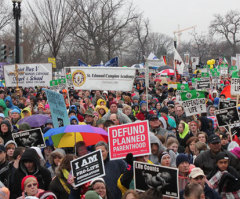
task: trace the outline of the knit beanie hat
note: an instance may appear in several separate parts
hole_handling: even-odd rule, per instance
[[[16,148],[17,146],[17,145],[15,141],[11,140],[9,140],[4,146],[6,149],[7,145],[12,144],[14,144]]]
[[[39,194],[39,199],[57,199],[56,195],[52,192],[48,191],[45,191]]]
[[[176,161],[176,167],[178,167],[181,163],[186,162],[190,163],[189,162],[189,160],[187,155],[182,153],[181,153],[177,156]]]
[[[224,160],[229,160],[229,156],[224,152],[219,152],[216,156],[216,162],[218,162],[219,160],[226,159]]]
[[[139,100],[139,96],[138,95],[134,95],[132,98],[132,100]]]
[[[94,191],[87,191],[85,195],[85,199],[102,199],[101,196],[100,196]]]
[[[160,152],[158,157],[159,159],[160,165],[161,163],[161,161],[164,156],[170,156],[169,152],[167,151],[162,151],[164,152]]]
[[[234,149],[229,152],[233,153],[236,157],[237,156],[238,159],[240,159],[240,147],[235,147]]]
[[[24,131],[32,129],[31,128],[29,124],[27,123],[21,123],[23,124],[19,124],[19,129],[18,127],[19,131]]]
[[[24,191],[24,188],[27,182],[29,182],[31,180],[35,180],[37,183],[37,188],[39,185],[36,177],[32,175],[28,175],[26,176],[22,179],[21,186],[22,191]]]

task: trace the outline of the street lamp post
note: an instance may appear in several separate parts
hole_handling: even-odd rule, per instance
[[[12,0],[13,4],[13,15],[16,23],[15,24],[16,27],[15,28],[16,33],[15,34],[16,37],[15,42],[15,62],[16,64],[20,63],[20,53],[19,42],[20,44],[19,39],[19,20],[21,16],[21,4],[22,0]]]

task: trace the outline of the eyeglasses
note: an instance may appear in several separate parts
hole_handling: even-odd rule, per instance
[[[25,187],[29,188],[37,186],[37,183],[33,183],[31,184],[27,184],[27,186]]]

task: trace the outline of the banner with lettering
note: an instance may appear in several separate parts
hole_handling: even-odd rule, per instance
[[[80,67],[82,68],[76,67],[71,67],[72,82],[73,82],[74,89],[79,90],[105,90],[126,91],[131,91],[132,89],[133,83],[135,76],[135,69],[133,68],[119,67]]]
[[[125,158],[128,153],[132,153],[134,157],[135,156],[139,156],[146,155],[151,153],[150,141],[150,137],[148,127],[148,121],[143,121],[139,122],[134,123],[115,126],[109,127],[108,132],[110,159],[118,159]]]
[[[63,126],[70,125],[70,121],[68,116],[66,107],[63,96],[62,94],[55,92],[51,90],[47,89],[44,88],[43,90],[45,91],[50,108],[51,113],[53,122],[54,128],[62,127]]]
[[[34,64],[24,64],[8,65],[4,65],[4,76],[6,83],[6,87],[16,87],[18,81],[18,86],[21,87],[25,87],[46,86],[50,86],[50,82],[52,79],[52,64],[49,63],[45,64],[38,63]]]

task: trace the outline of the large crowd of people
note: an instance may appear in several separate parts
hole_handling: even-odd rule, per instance
[[[171,199],[171,197],[163,196],[160,190],[152,187],[144,193],[140,193],[134,190],[133,161],[137,161],[169,167],[178,168],[179,198],[194,199],[207,198],[211,199],[240,198],[240,141],[239,132],[233,137],[227,128],[218,126],[215,112],[219,107],[219,99],[227,99],[225,95],[221,93],[222,89],[231,82],[231,78],[221,78],[221,86],[214,85],[205,91],[207,112],[187,117],[183,107],[176,97],[176,89],[168,87],[168,82],[154,81],[154,76],[151,76],[147,96],[144,78],[136,78],[131,92],[88,90],[60,89],[59,91],[64,97],[69,119],[71,125],[89,125],[102,128],[106,131],[112,126],[148,120],[151,142],[151,154],[137,157],[133,157],[131,153],[127,155],[125,159],[110,160],[108,143],[101,141],[92,146],[87,146],[84,141],[79,141],[71,148],[55,148],[52,142],[46,140],[46,148],[17,146],[11,134],[32,129],[28,123],[18,124],[20,120],[35,114],[43,114],[51,117],[51,113],[47,98],[42,88],[22,88],[18,91],[13,88],[0,88],[0,198],[5,199],[28,199],[32,198],[47,199],[78,199],[82,198],[91,199],[141,199],[145,198],[152,199],[158,198]],[[105,176],[93,180],[79,187],[73,187],[74,181],[71,170],[70,161],[99,149],[101,150],[105,169]],[[50,118],[45,124],[40,127],[44,134],[53,127],[53,123]],[[178,82],[188,84],[190,89],[194,89],[190,78],[183,78]]]

